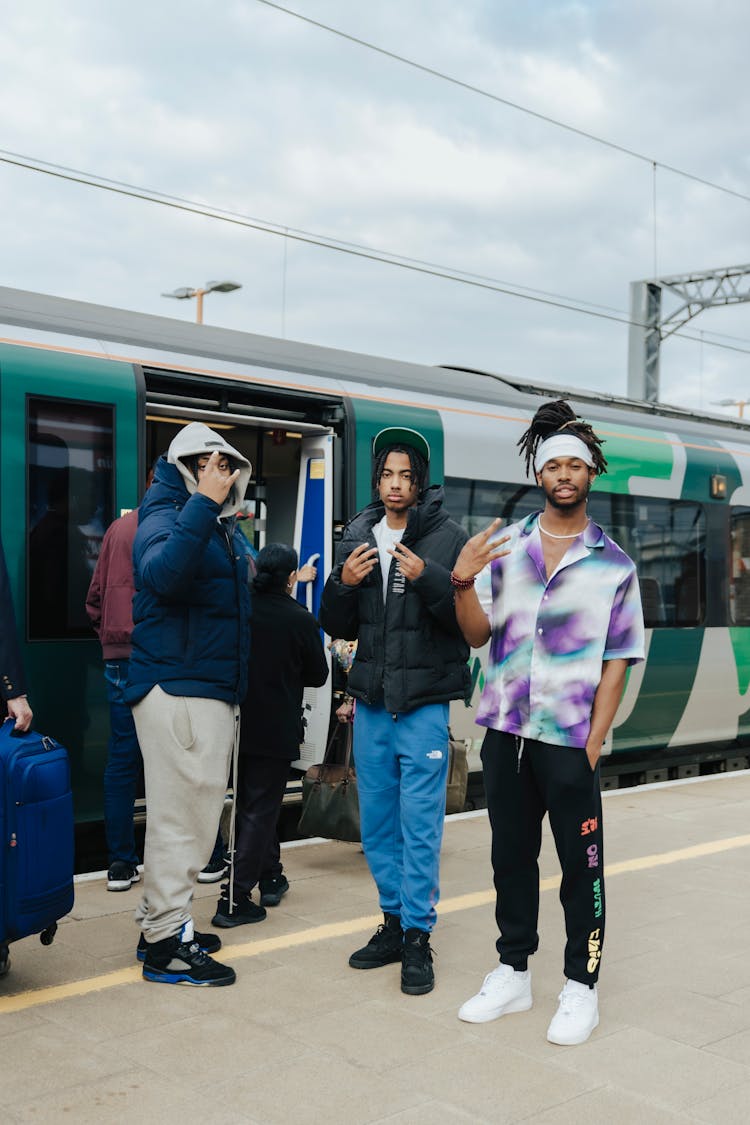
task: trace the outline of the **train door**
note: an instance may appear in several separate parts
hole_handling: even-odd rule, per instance
[[[329,432],[303,438],[301,443],[294,541],[301,565],[313,564],[318,574],[313,582],[298,583],[296,597],[312,614],[317,615],[324,584],[333,564],[333,435]],[[305,737],[300,752],[300,758],[293,765],[303,769],[319,760],[327,740],[331,708],[330,653],[326,652],[329,665],[329,677],[323,688],[305,688],[304,699]]]
[[[138,503],[139,373],[131,365],[44,349],[9,347],[0,350],[0,531],[8,565],[35,728],[58,739],[69,749],[77,820],[98,819],[102,816],[102,780],[109,726],[100,648],[85,611],[86,595],[104,533],[113,518]]]

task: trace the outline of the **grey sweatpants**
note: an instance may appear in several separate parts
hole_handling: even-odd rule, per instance
[[[211,856],[226,792],[239,708],[218,700],[168,695],[157,685],[132,710],[143,758],[147,814],[144,859],[143,895],[134,915],[148,943],[179,934],[185,924],[191,921],[191,905],[196,877]]]

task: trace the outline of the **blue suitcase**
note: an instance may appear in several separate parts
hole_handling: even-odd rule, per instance
[[[43,945],[50,944],[56,932],[58,919],[69,913],[73,906],[74,838],[73,805],[68,757],[65,748],[51,738],[32,731],[22,734],[15,733],[13,719],[8,719],[0,727],[0,841],[2,845],[0,860],[0,976],[8,969],[7,944],[38,932]]]

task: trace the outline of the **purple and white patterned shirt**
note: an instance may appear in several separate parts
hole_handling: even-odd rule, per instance
[[[498,532],[499,536],[510,535],[509,555],[493,561],[477,578],[476,589],[481,604],[488,616],[492,629],[486,681],[476,720],[479,725],[555,745],[585,748],[594,698],[601,679],[603,661],[621,658],[633,664],[644,659],[644,626],[639,587],[634,562],[592,521],[572,543],[552,576],[547,580],[537,513]]]

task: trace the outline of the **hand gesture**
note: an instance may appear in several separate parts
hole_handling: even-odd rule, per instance
[[[205,495],[219,505],[223,505],[232,487],[239,476],[240,470],[236,468],[233,473],[228,473],[219,467],[220,458],[227,459],[215,449],[204,467],[199,471],[199,475],[197,490],[200,494]]]
[[[425,568],[425,563],[423,559],[418,556],[400,542],[387,552],[392,555],[397,560],[400,570],[409,581],[412,581],[420,576]]]
[[[363,543],[352,551],[343,566],[341,574],[341,582],[347,586],[358,586],[370,573],[377,563],[378,547],[369,547],[367,543]]]
[[[462,549],[454,565],[453,572],[458,579],[468,579],[476,577],[484,568],[487,564],[498,558],[508,555],[511,551],[502,549],[503,545],[509,541],[510,536],[506,536],[492,543],[490,541],[501,526],[502,520],[497,518],[486,529],[469,539]]]

